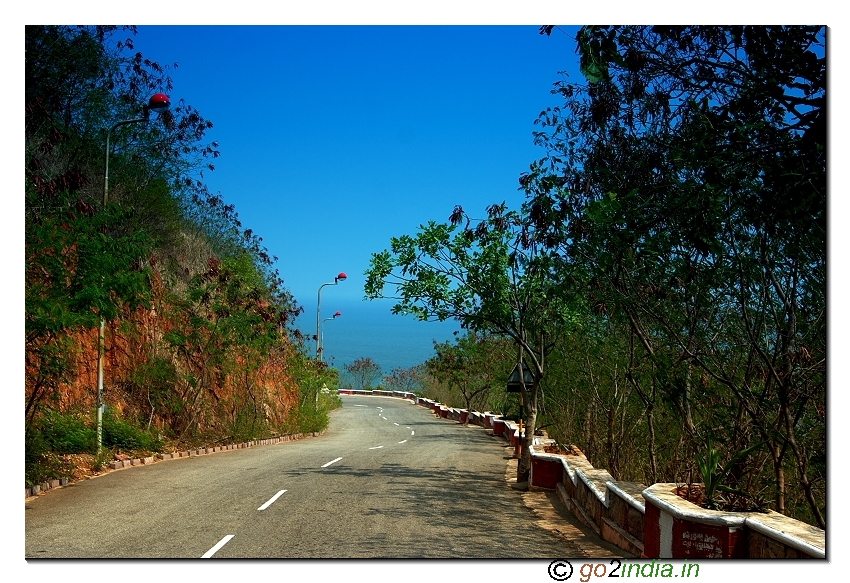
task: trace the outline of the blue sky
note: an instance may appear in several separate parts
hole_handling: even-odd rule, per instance
[[[517,178],[543,151],[532,144],[533,121],[546,106],[557,103],[548,92],[563,69],[579,78],[570,27],[544,38],[535,26],[140,26],[134,48],[162,65],[175,62],[173,100],[184,99],[214,124],[208,136],[220,144],[221,157],[215,160],[216,171],[204,173],[206,185],[236,207],[243,225],[259,234],[272,255],[279,257],[277,266],[287,286],[310,314],[315,308],[318,287],[343,271],[349,276],[345,283],[322,292],[349,303],[362,300],[364,276],[371,254],[386,249],[392,237],[413,232],[427,220],[446,221],[456,203],[480,217],[487,205],[504,201],[515,207],[522,201]]]

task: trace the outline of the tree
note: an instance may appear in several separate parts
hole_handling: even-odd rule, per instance
[[[824,483],[825,405],[826,68],[824,27],[583,27],[577,36],[582,70],[589,83],[559,83],[554,90],[566,103],[541,114],[536,140],[551,153],[520,178],[528,197],[526,207],[546,245],[587,269],[588,295],[607,289],[606,311],[626,323],[639,348],[654,370],[650,386],[641,386],[635,373],[627,376],[652,410],[656,388],[675,410],[694,447],[719,436],[733,454],[763,440],[773,465],[776,510],[786,512],[786,454],[793,456],[798,485],[817,525],[826,526],[816,485]]]
[[[382,369],[375,361],[368,357],[360,357],[350,364],[343,366],[352,380],[353,389],[358,390],[369,390],[372,386],[374,382],[381,378]]]
[[[405,368],[399,367],[392,369],[390,375],[383,377],[384,384],[391,390],[406,392],[411,392],[420,391],[422,387],[422,379],[425,367],[422,363],[409,368]]]
[[[455,342],[435,343],[436,355],[425,363],[425,368],[432,376],[452,390],[459,392],[467,411],[482,410],[488,403],[491,390],[505,387],[515,357],[510,340],[470,331],[458,338]]]
[[[455,318],[465,329],[503,336],[513,341],[516,351],[516,362],[527,362],[535,379],[532,386],[523,386],[522,394],[527,410],[525,445],[518,467],[518,483],[527,482],[531,464],[529,446],[533,438],[538,410],[539,387],[545,371],[546,356],[555,345],[555,336],[572,318],[568,308],[569,288],[556,283],[551,276],[558,258],[546,252],[531,238],[529,218],[502,205],[489,206],[487,219],[473,220],[460,207],[456,207],[448,224],[427,223],[415,237],[407,235],[391,239],[391,249],[372,255],[365,288],[367,299],[390,298],[399,301],[391,310],[397,314],[412,314],[423,320]],[[385,294],[386,285],[395,290]]]

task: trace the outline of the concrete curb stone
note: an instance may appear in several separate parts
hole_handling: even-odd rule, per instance
[[[115,460],[106,465],[107,472],[136,466],[149,465],[162,461],[188,457],[193,457],[237,449],[243,449],[255,446],[270,445],[299,440],[305,437],[305,434],[294,434],[267,439],[192,450],[168,453],[162,453],[151,456],[129,460]],[[71,481],[67,476],[59,479],[54,479],[25,488],[25,500],[51,490],[69,485]],[[325,433],[323,431],[306,434],[307,437],[316,437]]]

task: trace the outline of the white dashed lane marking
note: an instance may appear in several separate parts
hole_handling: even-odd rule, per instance
[[[267,509],[270,505],[276,501],[282,494],[286,492],[286,490],[280,490],[280,491],[276,493],[273,497],[257,509],[260,511]]]
[[[332,460],[321,466],[323,468],[327,467],[343,459],[342,457],[335,458],[337,459]]]
[[[226,544],[235,536],[231,534],[232,535],[227,535],[220,540],[217,544],[204,554],[201,558],[209,558],[211,557]]]

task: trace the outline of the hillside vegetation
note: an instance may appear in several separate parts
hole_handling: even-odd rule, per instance
[[[101,319],[105,324],[103,451],[95,462],[101,464],[119,451],[156,451],[180,443],[212,443],[323,429],[336,398],[318,394],[321,386],[335,387],[336,373],[311,359],[292,323],[300,309],[282,281],[260,237],[241,225],[234,207],[205,188],[203,174],[213,170],[219,150],[205,135],[213,124],[189,104],[176,100],[164,114],[150,114],[150,121],[115,125],[124,120],[139,120],[151,95],[171,92],[170,68],[148,60],[133,48],[134,27],[27,26],[25,144],[26,361],[25,394],[27,483],[69,475],[71,454],[97,455],[96,423],[98,342]],[[105,152],[110,129],[108,192],[105,196]]]

